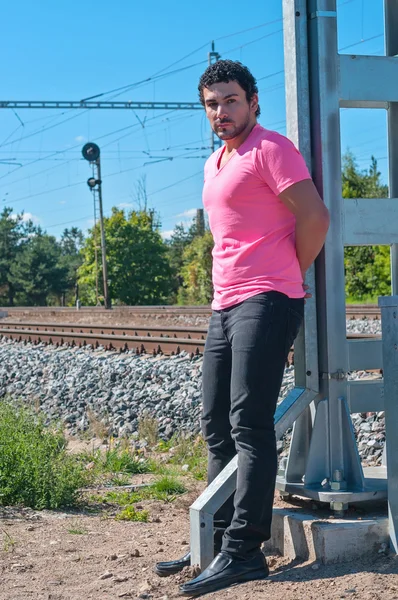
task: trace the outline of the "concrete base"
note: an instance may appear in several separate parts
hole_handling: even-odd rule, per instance
[[[383,548],[382,544],[389,545],[388,518],[384,517],[368,519],[318,519],[313,515],[287,509],[275,508],[273,514],[273,521],[271,535],[271,540],[265,543],[264,548],[266,552],[278,551],[282,555],[292,560],[297,559],[317,561],[326,564],[350,561],[371,554],[377,554]]]

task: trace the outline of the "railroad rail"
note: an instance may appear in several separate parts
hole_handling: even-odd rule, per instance
[[[179,328],[175,327],[171,329],[154,327],[145,328],[139,327],[98,325],[88,326],[83,326],[71,324],[37,323],[17,323],[9,321],[1,324],[0,331],[0,339],[5,338],[37,344],[41,343],[84,347],[90,345],[95,348],[103,347],[107,350],[134,351],[138,354],[162,354],[171,355],[178,354],[182,351],[186,351],[193,355],[197,355],[203,352],[207,330],[198,328]]]
[[[84,347],[89,345],[95,348],[103,347],[107,350],[134,351],[138,354],[157,354],[173,355],[185,351],[193,355],[203,354],[207,329],[203,328],[161,327],[143,327],[100,325],[84,325],[65,323],[34,323],[6,321],[1,323],[0,332],[0,339],[4,338],[21,342],[37,344],[53,344],[59,346],[64,345]],[[348,334],[348,339],[371,338],[381,338],[374,334]],[[289,363],[293,363],[293,348],[289,355]]]
[[[127,316],[152,317],[161,315],[166,316],[171,316],[175,315],[180,316],[210,316],[212,309],[208,306],[187,306],[165,305],[157,305],[155,306],[114,306],[111,310],[107,310],[102,307],[81,307],[78,312],[74,307],[3,307],[7,312],[9,317],[18,317],[22,314],[32,314],[57,315],[61,314],[70,315],[82,314],[90,313],[94,315],[103,315]],[[346,310],[347,319],[357,319],[380,320],[380,311],[378,305],[347,305]]]

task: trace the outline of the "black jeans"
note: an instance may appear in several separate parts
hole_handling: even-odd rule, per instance
[[[222,543],[222,549],[237,557],[246,558],[259,549],[263,541],[270,538],[273,500],[277,467],[277,457],[274,424],[274,414],[280,390],[287,354],[297,334],[303,317],[304,299],[290,299],[280,292],[265,292],[252,297],[241,303],[220,311],[213,311],[206,341],[203,365],[203,403],[202,430],[208,446],[208,483],[212,481],[237,453],[238,457],[237,485],[235,494],[227,501],[215,515],[215,542]]]

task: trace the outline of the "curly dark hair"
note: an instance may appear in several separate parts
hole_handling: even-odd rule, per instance
[[[208,67],[201,77],[199,83],[198,87],[200,102],[205,106],[203,89],[208,87],[215,83],[224,82],[236,81],[246,93],[247,102],[250,102],[254,93],[258,93],[258,89],[256,80],[247,67],[238,61],[226,60],[219,60]],[[255,114],[258,118],[260,114],[260,106],[258,106]]]

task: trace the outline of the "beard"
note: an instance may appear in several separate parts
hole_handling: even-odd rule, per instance
[[[222,140],[230,140],[235,138],[239,136],[248,126],[250,122],[250,113],[248,113],[244,122],[239,125],[232,124],[227,130],[223,129],[219,129],[217,125],[212,126],[214,133]],[[228,121],[222,121],[221,123],[231,123]]]

